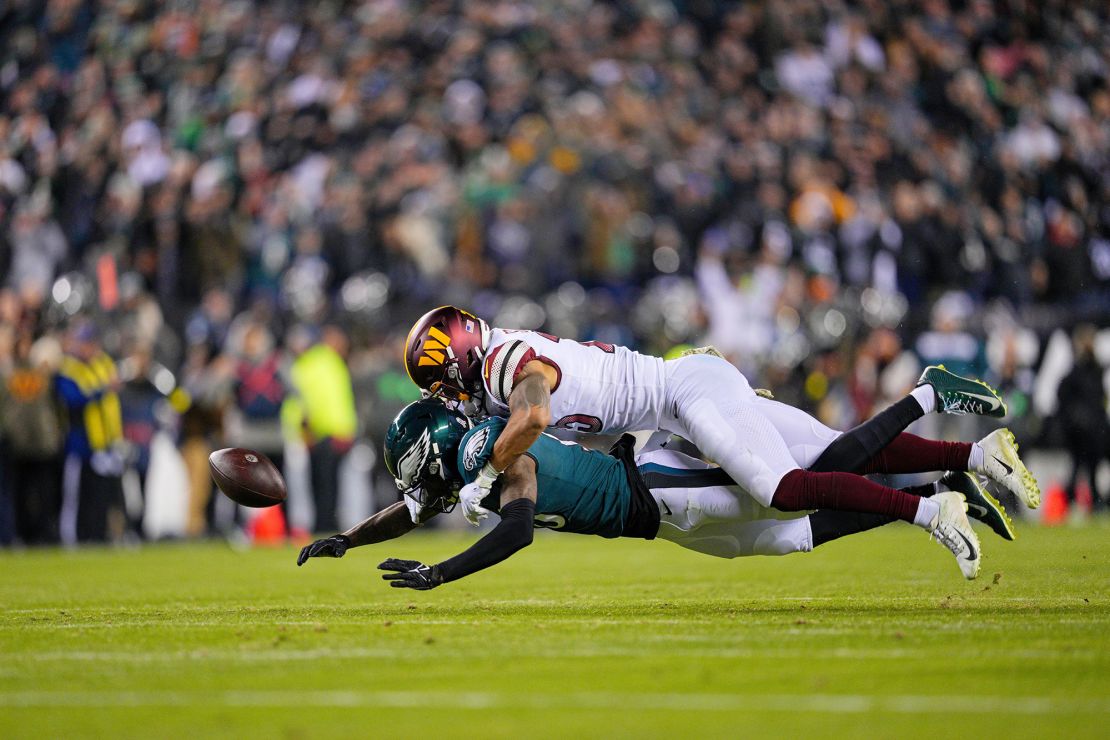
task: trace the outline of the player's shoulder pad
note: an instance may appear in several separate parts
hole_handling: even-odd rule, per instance
[[[526,341],[529,332],[521,332],[517,335],[513,333],[507,335],[504,341],[492,347],[484,359],[482,376],[484,385],[488,394],[496,403],[506,407],[515,382],[528,363],[536,359],[537,354],[533,347]]]
[[[464,436],[459,447],[457,466],[464,481],[469,483],[476,479],[478,473],[492,455],[494,444],[506,425],[506,420],[499,417],[492,417],[473,428]]]

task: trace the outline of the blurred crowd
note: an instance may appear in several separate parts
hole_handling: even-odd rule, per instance
[[[210,449],[235,443],[265,451],[304,473],[306,491],[335,489],[359,450],[357,471],[380,471],[373,458],[390,417],[417,394],[400,365],[400,345],[412,320],[435,304],[462,304],[498,324],[621,343],[657,354],[712,341],[758,384],[844,429],[905,392],[926,363],[981,376],[1004,390],[1019,438],[1072,451],[1083,482],[1062,481],[1099,499],[1095,470],[1108,453],[1106,386],[1110,347],[1110,6],[1102,2],[947,0],[719,2],[715,0],[258,2],[251,0],[8,0],[0,12],[0,439],[3,470],[0,539],[67,542],[159,533],[150,491],[183,485],[189,536],[218,526],[204,459]],[[306,529],[334,529],[334,496],[312,494]],[[165,445],[178,452],[180,475],[152,474],[150,460]]]

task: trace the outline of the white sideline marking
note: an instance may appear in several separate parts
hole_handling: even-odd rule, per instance
[[[340,707],[450,709],[534,709],[538,710],[573,709],[696,711],[762,711],[781,712],[931,714],[940,711],[963,714],[1001,714],[1042,715],[1063,712],[1110,715],[1109,700],[1010,696],[947,696],[840,694],[777,694],[749,695],[698,693],[629,693],[609,692],[530,695],[485,692],[362,691],[346,690],[320,691],[258,690],[214,692],[158,691],[20,691],[0,693],[0,707],[183,707],[202,706],[249,707]]]

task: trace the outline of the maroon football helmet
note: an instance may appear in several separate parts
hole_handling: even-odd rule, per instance
[[[408,334],[405,347],[405,363],[408,374],[417,386],[435,396],[441,396],[454,400],[464,401],[481,394],[483,388],[481,370],[483,361],[490,339],[490,328],[486,322],[468,312],[452,306],[442,306],[429,312],[418,320]]]

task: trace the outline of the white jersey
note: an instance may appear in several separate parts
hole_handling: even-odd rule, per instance
[[[597,342],[582,343],[538,332],[494,328],[483,365],[483,381],[490,411],[497,415],[507,415],[508,398],[518,377],[528,363],[536,359],[552,367],[558,375],[551,394],[552,426],[582,433],[614,433],[659,429],[665,394],[664,362],[661,358],[641,354],[623,347]]]

